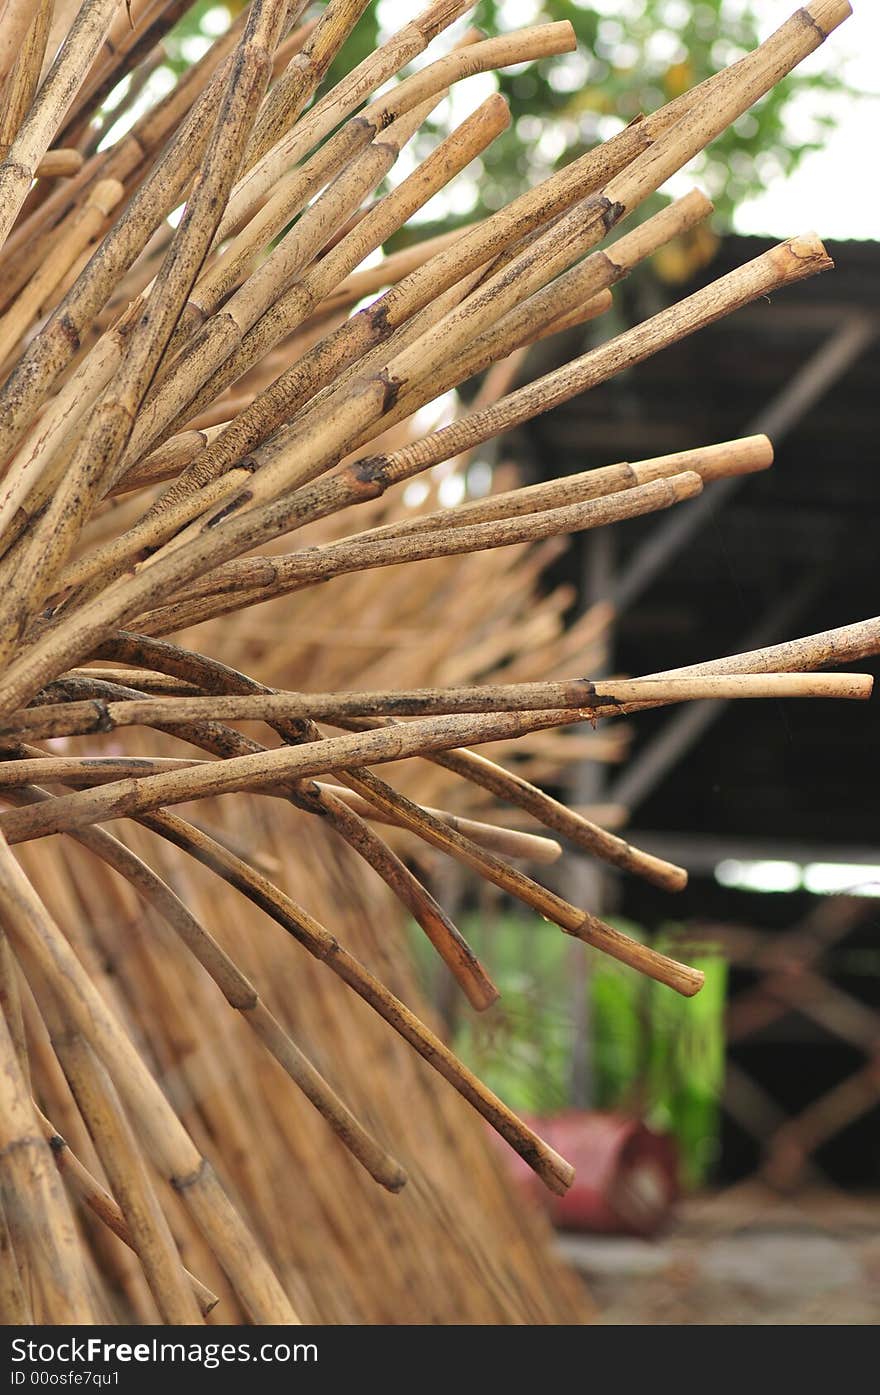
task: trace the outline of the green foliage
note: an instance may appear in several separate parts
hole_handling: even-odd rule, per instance
[[[705,972],[707,982],[696,997],[683,1002],[657,984],[651,984],[651,1009],[647,1067],[648,1123],[674,1133],[679,1142],[684,1185],[691,1188],[703,1183],[716,1158],[725,1052],[723,1027],[727,974],[726,962],[709,945],[691,942],[681,930],[674,934],[668,932],[657,941],[657,949],[681,958]]]
[[[727,966],[710,945],[690,943],[679,928],[669,926],[655,943],[661,950],[683,958],[706,972],[706,986],[689,1001],[604,956],[593,954],[585,1007],[594,1107],[631,1113],[676,1137],[682,1158],[682,1185],[692,1188],[704,1182],[717,1154],[724,1071],[724,1014]],[[571,956],[589,952],[536,916],[515,914],[464,918],[461,929],[476,953],[488,966],[503,996],[485,1015],[462,1009],[453,1028],[453,1046],[467,1064],[514,1109],[539,1115],[556,1113],[570,1105],[569,1084],[578,1009],[571,987]],[[427,984],[436,970],[436,955],[414,926],[412,949]],[[645,939],[641,928],[618,917],[613,923],[635,939]]]

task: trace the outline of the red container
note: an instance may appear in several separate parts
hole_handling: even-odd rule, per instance
[[[620,1114],[571,1110],[552,1117],[528,1119],[529,1125],[575,1168],[574,1183],[563,1198],[551,1194],[516,1153],[506,1150],[520,1184],[549,1211],[552,1220],[559,1228],[572,1231],[643,1236],[655,1235],[668,1221],[677,1195],[678,1156],[674,1140],[652,1130],[637,1119]]]

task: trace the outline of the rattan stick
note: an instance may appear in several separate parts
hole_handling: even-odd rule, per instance
[[[128,1230],[163,1321],[169,1325],[201,1324],[202,1315],[133,1132],[112,1081],[81,1035],[52,1004],[51,995],[40,994],[42,1014],[48,1027],[53,1046],[112,1189],[126,1219]]]
[[[25,966],[32,960],[110,1073],[128,1109],[170,1181],[180,1193],[255,1322],[295,1322],[290,1305],[264,1258],[212,1173],[207,1162],[194,1147],[131,1042],[93,984],[90,977],[46,911],[3,840],[0,840],[0,918]]]
[[[17,1261],[26,1268],[36,1321],[69,1324],[90,1324],[96,1320],[78,1236],[64,1190],[37,1119],[4,1014],[0,1014],[0,1184],[4,1213]],[[0,919],[8,930],[10,917],[5,906],[0,909]]]
[[[573,1170],[563,1159],[520,1120],[457,1059],[442,1042],[323,927],[257,871],[209,837],[175,816],[165,812],[146,816],[143,822],[201,861],[251,899],[350,986],[485,1118],[508,1143],[523,1157],[551,1190],[562,1194],[572,1182]]]
[[[136,892],[162,916],[209,974],[232,1007],[236,1009],[353,1154],[379,1183],[394,1192],[400,1189],[407,1177],[397,1162],[363,1128],[266,1007],[255,987],[161,878],[127,847],[101,829],[86,829],[74,835],[77,841],[125,877]],[[28,798],[41,803],[38,790]],[[49,774],[38,770],[36,778],[49,778]]]
[[[560,844],[554,840],[496,824],[490,824],[455,814],[447,810],[421,806],[430,815],[460,832],[480,846],[507,856],[547,864],[557,862],[562,852]],[[380,809],[350,789],[334,785],[323,785],[319,783],[319,788],[329,790],[364,818],[399,828],[404,827],[396,815]]]
[[[0,623],[0,656],[51,589],[53,578],[69,551],[105,475],[112,472],[132,430],[135,417],[178,316],[207,253],[243,147],[269,79],[271,59],[287,7],[272,6],[269,0],[253,0],[247,25],[231,66],[230,79],[222,98],[199,181],[176,233],[145,315],[135,329],[123,364],[93,415],[59,489],[30,535],[27,551],[18,559],[25,586],[12,579]]]
[[[5,156],[32,101],[38,85],[45,52],[54,0],[37,0],[33,7],[33,17],[16,58],[14,67],[3,89],[3,108],[0,114],[0,153]],[[5,25],[9,22],[4,14],[0,19],[0,25]]]
[[[4,242],[26,196],[40,160],[46,152],[109,28],[110,21],[121,0],[86,0],[40,88],[35,101],[19,128],[7,154],[0,165],[0,245]]]
[[[280,692],[242,696],[159,697],[115,702],[95,701],[42,706],[15,714],[0,727],[1,739],[40,740],[65,735],[105,732],[133,725],[182,724],[205,721],[275,721],[301,718],[330,722],[350,716],[423,716],[575,708],[598,717],[627,712],[633,703],[665,704],[683,701],[770,698],[827,698],[865,700],[871,696],[873,678],[866,674],[779,674],[761,675],[736,674],[657,679],[570,680],[562,682],[486,685],[467,688],[318,694]]]
[[[700,492],[703,484],[694,472],[687,472],[612,495],[521,517],[391,539],[335,544],[319,551],[296,553],[270,559],[258,558],[237,568],[233,565],[185,590],[170,606],[140,616],[138,624],[145,634],[164,634],[275,596],[306,588],[352,572],[527,543],[590,529],[674,506]]]
[[[93,1176],[72,1151],[69,1145],[47,1117],[34,1104],[34,1109],[61,1176],[67,1180],[76,1196],[125,1244],[132,1250],[136,1249],[125,1216],[112,1196]],[[206,1316],[217,1305],[218,1297],[188,1271],[184,1271],[191,1285],[202,1315]]]

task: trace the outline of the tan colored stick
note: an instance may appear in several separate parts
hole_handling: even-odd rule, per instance
[[[40,1130],[5,1017],[0,1013],[0,1184],[5,1214],[16,1255],[27,1268],[35,1302],[35,1319],[69,1324],[93,1324],[96,1318],[73,1218],[49,1148]],[[0,918],[7,929],[9,924],[7,908],[0,908]]]
[[[104,475],[112,473],[130,435],[137,412],[210,245],[244,145],[269,80],[272,56],[286,11],[265,0],[252,0],[248,22],[233,62],[206,153],[201,176],[174,237],[149,306],[130,341],[127,354],[113,382],[90,419],[81,442],[47,510],[29,533],[27,548],[17,557],[26,586],[12,577],[0,620],[0,656],[14,644],[17,632],[50,591],[54,575],[70,551]]]
[[[202,1315],[128,1120],[108,1074],[76,1029],[64,1024],[63,1013],[51,1010],[51,997],[44,997],[44,1012],[54,1048],[124,1216],[135,1249],[164,1322],[178,1325],[201,1324]]]
[[[143,822],[207,865],[261,907],[299,941],[314,956],[325,963],[399,1033],[435,1069],[494,1127],[499,1134],[525,1159],[549,1189],[562,1195],[570,1185],[574,1175],[571,1166],[521,1121],[456,1058],[452,1052],[328,932],[256,870],[206,835],[172,814],[149,814]]]
[[[113,13],[122,0],[86,0],[79,13],[17,134],[0,166],[0,245],[4,242],[27,194],[36,171],[51,142],[108,30]]]
[[[258,558],[240,565],[226,564],[219,575],[214,574],[189,588],[168,607],[141,615],[138,624],[145,634],[163,634],[266,599],[357,571],[445,556],[459,555],[529,542],[595,528],[673,506],[701,492],[702,482],[694,472],[687,472],[612,495],[557,509],[460,528],[452,528],[396,539],[333,544],[319,551],[296,553],[271,559]]]
[[[36,316],[46,309],[48,299],[79,255],[96,240],[104,228],[107,218],[122,196],[124,191],[120,181],[108,180],[97,183],[84,203],[81,212],[68,228],[65,236],[57,240],[52,260],[46,262],[31,279],[0,322],[0,362],[4,361],[30,326]]]
[[[454,814],[447,810],[423,806],[426,813],[457,830],[480,846],[507,856],[547,864],[556,862],[562,854],[561,846],[555,840],[509,828],[498,824],[489,824]],[[363,817],[399,828],[404,826],[396,816],[378,808],[352,790],[337,785],[325,786],[319,784],[319,788],[329,789],[341,800]]]
[[[39,740],[65,735],[103,732],[134,725],[181,724],[204,721],[274,721],[305,717],[318,722],[353,716],[421,716],[575,708],[598,717],[629,711],[632,704],[663,704],[683,701],[770,698],[825,698],[866,700],[872,695],[873,677],[867,674],[779,674],[760,675],[732,674],[659,679],[579,680],[484,686],[447,690],[438,689],[328,694],[286,693],[240,696],[161,697],[139,700],[51,704],[15,714],[0,727],[0,738]]]
[[[45,51],[54,0],[36,0],[30,25],[16,59],[15,64],[3,91],[3,108],[0,112],[0,153],[5,156],[34,97],[39,81],[39,76]],[[7,23],[5,17],[0,17],[0,25]]]
[[[768,437],[760,435],[711,446],[681,451],[639,462],[623,462],[492,494],[480,499],[466,500],[455,507],[399,518],[356,535],[363,540],[396,537],[424,531],[517,516],[537,510],[562,506],[613,492],[618,489],[689,471],[697,472],[704,482],[769,468],[773,461],[773,449]]]
[[[123,1213],[113,1197],[92,1175],[71,1150],[69,1145],[46,1116],[34,1104],[34,1109],[52,1153],[59,1173],[70,1182],[72,1190],[107,1227],[132,1250],[136,1248]],[[217,1305],[218,1297],[195,1277],[185,1270],[202,1315],[206,1316]]]
[[[168,1178],[182,1196],[225,1269],[254,1321],[287,1323],[296,1320],[280,1285],[220,1186],[176,1118],[155,1081],[63,936],[53,923],[5,843],[0,838],[0,919],[20,955],[27,963],[32,960],[104,1064]]]

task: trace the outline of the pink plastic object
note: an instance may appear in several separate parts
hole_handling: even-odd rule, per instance
[[[552,1220],[559,1228],[572,1231],[647,1236],[657,1233],[669,1219],[677,1194],[678,1157],[673,1139],[653,1131],[637,1119],[619,1114],[571,1110],[552,1117],[527,1119],[532,1128],[575,1167],[575,1180],[564,1198],[549,1193],[517,1154],[505,1150],[518,1182],[549,1211]]]

